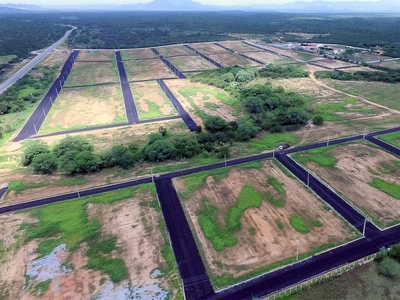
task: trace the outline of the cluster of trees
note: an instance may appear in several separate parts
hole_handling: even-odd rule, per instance
[[[294,65],[278,65],[268,64],[268,65],[261,69],[259,72],[260,77],[279,78],[295,78],[308,77],[310,73],[306,71],[302,68]]]
[[[314,74],[318,78],[328,78],[338,80],[348,81],[352,80],[357,81],[369,81],[382,82],[393,83],[400,82],[400,70],[394,69],[381,68],[383,71],[357,71],[353,73],[346,72],[338,70],[339,71],[319,71]]]
[[[385,249],[387,248],[382,247],[376,257],[375,260],[378,264],[378,269],[381,274],[388,277],[395,278],[400,277],[400,244],[396,244],[389,249],[391,250]]]

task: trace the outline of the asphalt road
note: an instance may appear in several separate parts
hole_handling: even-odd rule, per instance
[[[182,281],[184,288],[186,299],[202,299],[209,295],[214,293],[196,244],[176,191],[173,186],[171,179],[167,178],[156,178],[155,183],[159,200],[167,227]]]
[[[128,119],[128,123],[131,124],[135,124],[139,122],[139,120],[137,110],[132,93],[130,86],[121,56],[120,51],[116,51],[116,57],[117,63],[123,95],[125,105],[126,113]]]
[[[183,73],[174,66],[169,60],[159,53],[159,51],[155,48],[151,48],[151,49],[153,52],[155,54],[166,64],[169,69],[173,71],[176,76],[181,79],[185,79],[186,77]]]
[[[190,131],[194,131],[196,127],[196,124],[190,116],[185,110],[175,96],[170,90],[164,82],[163,80],[159,79],[157,81],[159,85],[173,105],[178,112]]]
[[[373,136],[366,136],[366,140],[367,140],[383,148],[396,155],[400,157],[400,149],[381,140],[376,138]]]
[[[205,55],[199,51],[186,44],[182,45],[184,46],[190,50],[194,52],[198,55],[205,59],[214,65],[219,68],[223,68],[223,65],[215,61],[209,57]]]
[[[64,84],[67,79],[73,64],[76,58],[80,51],[73,51],[65,63],[59,75],[50,88],[21,130],[13,141],[20,141],[30,137],[37,134],[45,118],[49,112],[52,106],[58,95],[61,91]]]
[[[37,64],[41,61],[52,51],[56,48],[60,46],[68,37],[70,34],[75,28],[74,29],[68,30],[62,38],[55,43],[53,44],[35,57],[28,63],[19,70],[10,78],[2,84],[0,86],[0,94],[1,94],[11,86],[19,79],[25,75],[28,72]]]

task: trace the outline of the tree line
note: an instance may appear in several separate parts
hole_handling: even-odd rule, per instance
[[[348,81],[371,81],[378,82],[395,83],[400,82],[400,69],[391,69],[379,67],[374,67],[383,70],[381,71],[357,71],[353,73],[341,71],[342,70],[332,71],[318,71],[314,73],[317,78],[328,78],[337,80]]]

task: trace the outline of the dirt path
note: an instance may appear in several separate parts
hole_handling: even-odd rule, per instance
[[[314,74],[315,71],[313,67],[307,65],[305,69],[310,72],[310,78],[314,83],[319,85],[327,89],[340,93],[349,97],[356,98],[364,102],[377,107],[385,109],[391,112],[396,114],[400,114],[400,111],[387,107],[371,101],[365,98],[360,96],[356,96],[336,89],[316,79],[315,75]]]

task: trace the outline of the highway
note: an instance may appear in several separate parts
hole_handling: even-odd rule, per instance
[[[231,166],[253,161],[275,157],[301,180],[307,184],[328,204],[359,231],[363,233],[365,217],[316,178],[311,175],[308,182],[307,171],[292,160],[287,154],[326,146],[326,142],[298,147],[288,150],[237,159],[206,166],[164,174],[154,177],[148,177],[137,180],[66,194],[0,208],[0,213],[6,213],[53,203],[120,189],[141,184],[154,182],[177,262],[178,267],[183,283],[186,299],[228,299],[232,300],[251,299],[255,297],[263,297],[292,285],[299,283],[317,275],[375,253],[382,247],[386,247],[400,242],[400,225],[381,231],[368,220],[366,224],[365,237],[319,254],[285,267],[262,275],[218,292],[214,291],[212,287],[182,207],[171,180],[173,178],[187,175],[202,171]],[[381,141],[373,137],[381,134],[400,131],[400,127],[396,127],[363,135],[358,135],[329,141],[330,145],[339,144],[359,140],[364,138],[373,142]],[[387,144],[383,142],[382,146],[388,151],[394,150]]]
[[[10,78],[2,84],[0,86],[0,94],[1,94],[10,87],[19,79],[25,75],[28,72],[37,64],[41,61],[52,51],[56,48],[60,46],[68,37],[72,31],[76,29],[76,27],[73,27],[73,29],[67,31],[63,37],[35,57],[28,63],[19,70]]]

